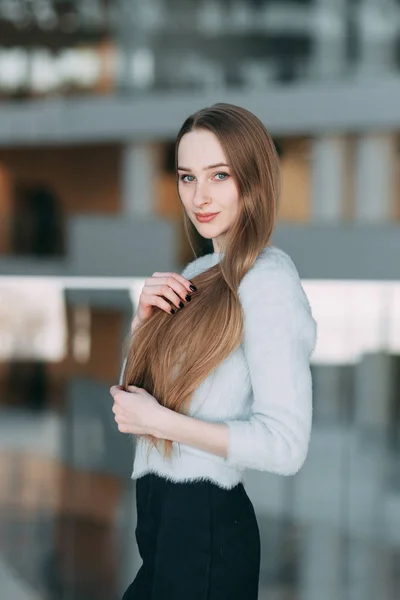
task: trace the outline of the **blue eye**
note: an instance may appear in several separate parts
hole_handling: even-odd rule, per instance
[[[179,177],[180,181],[184,182],[185,183],[190,183],[194,181],[195,177],[192,175],[188,174],[184,174]],[[229,174],[224,172],[219,172],[215,174],[215,176],[218,181],[223,181],[229,177]]]
[[[191,177],[193,181],[194,177],[195,176],[189,175],[182,175],[180,178],[181,181],[187,182],[186,179],[187,177]]]

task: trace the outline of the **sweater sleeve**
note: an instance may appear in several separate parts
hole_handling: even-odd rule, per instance
[[[248,420],[232,420],[226,422],[229,428],[229,442],[227,463],[240,467],[272,472],[283,475],[291,475],[297,472],[303,464],[307,454],[312,422],[312,384],[310,368],[310,358],[316,342],[316,324],[312,316],[307,297],[302,287],[297,271],[293,264],[283,266],[269,265],[251,269],[242,280],[239,290],[244,320],[244,332],[243,345],[252,387],[252,407]]]

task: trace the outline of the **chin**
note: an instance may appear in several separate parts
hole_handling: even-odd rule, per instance
[[[210,227],[206,228],[208,227],[201,228],[201,227],[197,229],[199,234],[204,238],[207,239],[211,239],[219,236],[221,233],[217,231],[210,231],[211,228]]]
[[[211,239],[215,237],[214,234],[204,232],[204,231],[198,228],[196,228],[198,233],[202,237],[206,239]]]

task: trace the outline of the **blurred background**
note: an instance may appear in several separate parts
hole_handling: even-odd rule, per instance
[[[244,106],[259,116],[273,135],[280,156],[282,175],[280,217],[272,242],[290,254],[298,268],[320,330],[313,361],[314,425],[308,460],[293,478],[249,472],[245,481],[258,515],[262,540],[260,600],[394,600],[400,595],[400,0],[0,0],[0,600],[118,600],[140,566],[135,539],[135,489],[131,480],[132,442],[117,431],[111,410],[110,386],[118,381],[126,337],[144,279],[155,271],[180,270],[193,256],[183,231],[181,206],[176,193],[173,150],[174,138],[186,115],[213,102],[224,101]],[[200,255],[213,249],[199,237],[196,248]]]

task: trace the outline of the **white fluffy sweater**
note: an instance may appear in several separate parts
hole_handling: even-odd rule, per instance
[[[241,281],[238,292],[244,315],[244,335],[242,344],[225,359],[199,386],[192,397],[190,415],[203,420],[226,423],[229,428],[229,445],[226,459],[186,445],[173,443],[174,454],[171,462],[164,460],[162,454],[153,447],[147,459],[148,445],[139,437],[136,446],[132,479],[138,478],[149,472],[155,472],[172,481],[188,481],[196,479],[208,479],[225,488],[231,488],[241,481],[244,469],[255,469],[285,475],[295,474],[304,462],[307,454],[312,420],[312,383],[310,371],[310,358],[315,346],[317,328],[295,266],[288,255],[277,247],[267,246],[259,255],[254,265]],[[223,253],[215,253],[198,258],[186,266],[181,275],[189,279],[219,262]]]

